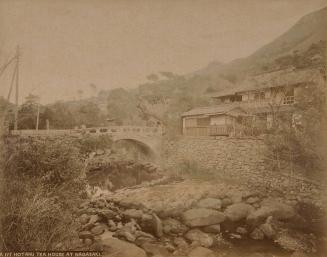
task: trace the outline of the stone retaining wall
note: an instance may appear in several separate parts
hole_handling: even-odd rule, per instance
[[[183,164],[188,163],[191,165],[196,165],[199,169],[208,170],[223,178],[232,179],[241,183],[246,183],[251,186],[262,186],[267,188],[289,193],[291,192],[296,196],[299,192],[303,196],[312,197],[313,194],[319,194],[320,190],[317,190],[321,187],[315,183],[297,176],[289,176],[289,174],[281,173],[277,171],[273,171],[265,156],[265,145],[262,139],[242,139],[222,137],[216,139],[212,138],[181,137],[177,140],[166,145],[166,168],[170,170],[178,170]]]
[[[207,169],[213,169],[222,172],[229,170],[236,174],[247,172],[257,172],[261,173],[265,170],[264,159],[264,154],[265,146],[262,140],[254,139],[235,139],[222,137],[217,139],[209,138],[183,137],[172,143],[170,143],[168,152],[172,153],[168,158],[167,166],[175,166],[185,161],[189,161],[196,162],[201,167]]]

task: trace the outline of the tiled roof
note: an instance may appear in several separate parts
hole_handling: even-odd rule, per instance
[[[237,113],[246,113],[240,106],[239,108],[239,104],[231,103],[227,104],[223,104],[214,106],[207,107],[203,107],[195,108],[183,113],[182,116],[187,116],[206,115],[222,114],[226,114],[230,113],[231,115]]]
[[[181,116],[183,117],[190,116],[205,115],[209,116],[219,114],[227,114],[233,116],[245,116],[253,114],[266,113],[272,112],[272,111],[271,107],[267,106],[259,107],[250,107],[240,106],[240,102],[235,102],[237,103],[231,103],[216,105],[217,106],[203,107],[195,108],[183,113]],[[294,106],[288,105],[280,105],[282,106],[275,107],[274,111],[282,112],[286,112],[293,111],[295,110]]]
[[[312,69],[290,70],[290,69],[264,73],[249,77],[239,84],[232,88],[224,90],[214,94],[210,97],[218,97],[232,95],[236,93],[261,89],[277,87],[289,85],[295,85],[310,82],[315,83],[319,83],[319,81],[322,77],[320,70],[316,68],[310,68]]]

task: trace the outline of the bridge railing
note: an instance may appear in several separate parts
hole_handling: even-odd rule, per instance
[[[61,135],[70,134],[74,133],[74,130],[38,130],[31,130],[25,129],[23,130],[11,130],[10,133],[12,135],[17,135],[21,136],[28,135],[34,136],[33,135],[37,136],[38,135]]]
[[[159,127],[152,127],[132,126],[110,126],[106,127],[99,127],[79,129],[69,129],[55,130],[51,129],[47,130],[10,130],[11,135],[26,136],[47,136],[56,135],[79,134],[131,134],[162,135],[162,129]]]

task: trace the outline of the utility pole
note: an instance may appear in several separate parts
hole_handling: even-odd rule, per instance
[[[20,51],[19,46],[17,46],[16,55],[16,87],[15,102],[16,106],[15,111],[14,130],[17,130],[18,128],[18,112],[19,104],[18,106],[19,92],[19,59]]]
[[[40,104],[38,101],[37,106],[37,113],[36,126],[36,130],[40,129],[39,128],[39,123],[40,109]]]

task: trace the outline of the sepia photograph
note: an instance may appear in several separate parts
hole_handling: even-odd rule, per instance
[[[0,0],[0,257],[327,257],[327,108],[326,104],[327,72],[327,0]]]

